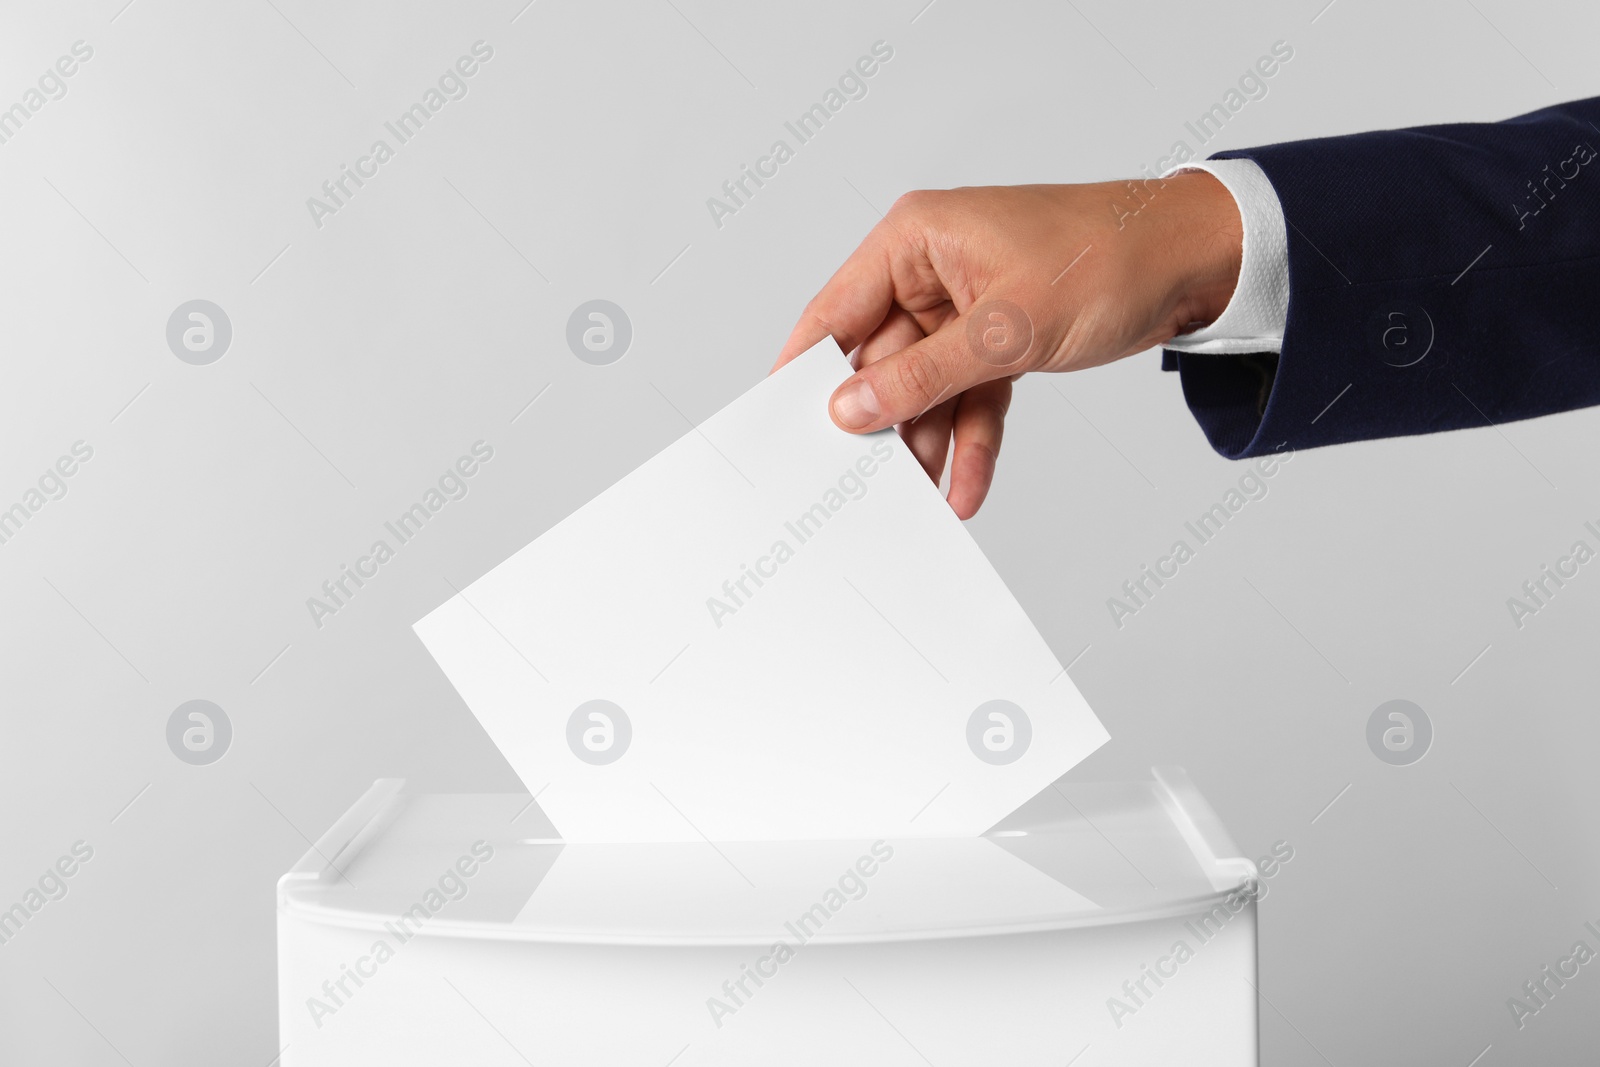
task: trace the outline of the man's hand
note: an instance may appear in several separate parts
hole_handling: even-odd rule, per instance
[[[1014,378],[1025,372],[1074,370],[1100,365],[1153,347],[1219,317],[1237,284],[1242,244],[1241,221],[1232,195],[1210,174],[1192,171],[1161,180],[1073,185],[966,188],[903,195],[806,308],[778,358],[776,369],[830,334],[847,353],[858,349],[857,372],[831,397],[831,415],[840,427],[858,433],[895,425],[935,482],[950,458],[950,505],[963,520],[976,513],[990,488]]]

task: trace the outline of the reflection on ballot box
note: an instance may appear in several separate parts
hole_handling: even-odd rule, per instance
[[[1062,1065],[1238,1065],[1256,1064],[1256,867],[1243,857],[1181,771],[1162,769],[1148,781],[1056,783],[981,837],[827,841],[566,843],[526,794],[410,794],[399,779],[377,782],[278,885],[280,1040],[284,1067],[435,1064],[813,1064]]]

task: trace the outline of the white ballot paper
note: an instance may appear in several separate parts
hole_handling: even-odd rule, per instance
[[[1047,645],[895,431],[850,435],[831,423],[826,402],[852,368],[830,338],[769,377],[422,619],[414,629],[565,840],[577,842],[887,838],[979,835],[1103,744],[1108,736]]]

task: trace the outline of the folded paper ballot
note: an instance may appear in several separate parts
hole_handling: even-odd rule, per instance
[[[827,399],[852,368],[830,338],[778,371],[422,619],[414,629],[565,840],[590,842],[970,836],[995,824],[1107,740],[1106,733],[1026,615],[894,430],[857,436],[840,431],[827,416]]]

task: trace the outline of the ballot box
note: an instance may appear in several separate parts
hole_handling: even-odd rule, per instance
[[[376,782],[279,883],[277,923],[281,1061],[286,1067],[484,1065],[928,1065],[1244,1065],[1257,1063],[1256,925],[1260,878],[1181,771],[1161,769],[1142,781],[1056,783],[981,837],[589,844],[563,841],[528,794],[415,794],[394,778]]]

